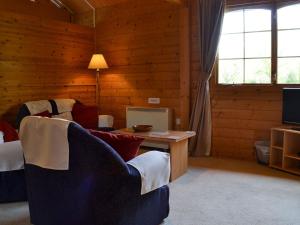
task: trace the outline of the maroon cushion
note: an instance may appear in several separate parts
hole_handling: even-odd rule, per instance
[[[47,110],[45,111],[44,111],[40,113],[35,114],[32,116],[36,116],[47,117],[51,118],[51,113]]]
[[[119,134],[115,134],[107,132],[98,131],[92,130],[90,130],[90,133],[106,142],[119,153],[119,154],[126,162],[134,158],[137,154],[139,150],[139,148],[144,139],[142,138],[137,137],[128,135]]]
[[[73,107],[72,112],[73,120],[78,123],[82,126],[87,129],[96,129],[98,125],[98,116],[97,107],[95,106],[87,106],[79,103],[75,103]]]
[[[12,126],[8,123],[4,121],[0,121],[0,132],[1,130],[4,134],[4,142],[9,142],[19,140],[18,134],[14,127]]]

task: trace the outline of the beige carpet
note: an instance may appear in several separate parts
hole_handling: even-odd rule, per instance
[[[170,200],[171,209],[169,218],[165,221],[164,225],[300,225],[300,177],[295,176],[265,167],[252,162],[248,162],[224,159],[201,158],[191,158],[189,171],[183,176],[170,184],[171,195]],[[26,203],[12,204],[0,205],[0,225],[28,225],[28,209]]]
[[[187,174],[170,185],[171,191],[171,209],[169,219],[170,225],[300,225],[300,177],[291,175],[259,165],[253,162],[249,162],[221,159],[205,158],[207,159],[190,159],[190,168]]]

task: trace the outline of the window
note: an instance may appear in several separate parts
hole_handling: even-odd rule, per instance
[[[300,84],[300,4],[295,4],[278,8],[271,5],[264,8],[241,9],[225,13],[222,33],[219,48],[218,79],[218,83],[223,84],[269,84],[273,83],[286,84]]]

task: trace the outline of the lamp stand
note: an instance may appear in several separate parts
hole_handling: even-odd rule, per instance
[[[96,82],[96,103],[98,111],[98,115],[99,113],[99,103],[100,105],[99,101],[100,97],[99,95],[100,93],[99,86],[99,79],[100,71],[101,70],[97,69]]]

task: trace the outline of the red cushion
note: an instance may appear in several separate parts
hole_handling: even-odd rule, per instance
[[[50,118],[51,117],[51,113],[47,110],[40,113],[38,113],[34,115],[33,116],[49,117]]]
[[[134,158],[137,154],[139,150],[139,148],[141,144],[144,139],[142,138],[137,137],[128,135],[116,134],[105,132],[100,131],[90,130],[90,133],[95,136],[105,141],[106,142],[119,153],[119,154],[126,162]]]
[[[90,129],[96,129],[98,125],[98,118],[97,107],[95,106],[86,106],[82,104],[78,103],[75,103],[72,110],[72,114],[74,121],[78,123],[85,128]]]
[[[19,140],[18,134],[14,127],[13,127],[8,123],[4,121],[0,121],[0,132],[1,130],[4,134],[4,142],[9,142]]]

